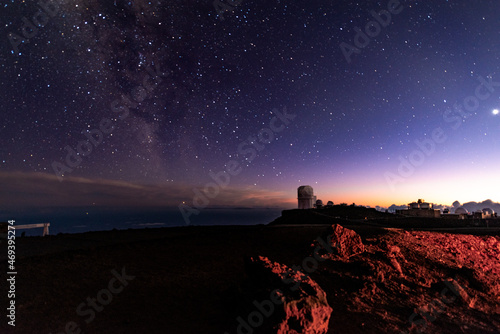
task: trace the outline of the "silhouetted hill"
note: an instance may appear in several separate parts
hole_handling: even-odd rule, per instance
[[[351,206],[335,205],[335,206],[318,209],[300,210],[299,209],[287,210],[282,210],[282,216],[270,223],[270,225],[295,224],[332,224],[338,222],[349,220],[359,220],[390,219],[396,217],[396,215],[390,213],[380,212],[373,208],[369,208],[358,206]]]
[[[446,228],[471,227],[491,227],[500,226],[500,219],[477,220],[469,219],[465,219],[412,217],[389,213],[381,212],[373,208],[369,208],[353,206],[346,206],[339,205],[328,208],[301,210],[300,209],[286,210],[282,211],[282,216],[274,220],[268,225],[310,225],[323,224],[327,225],[338,224],[360,224],[384,227],[405,228]]]

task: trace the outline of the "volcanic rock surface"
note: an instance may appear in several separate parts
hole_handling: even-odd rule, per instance
[[[355,231],[345,228],[338,224],[336,224],[331,226],[327,231],[324,239],[315,240],[312,246],[318,249],[318,253],[323,259],[340,260],[348,260],[350,257],[364,252],[365,248],[361,238]]]
[[[338,245],[338,253],[345,256],[330,255],[329,260],[321,263],[318,272],[320,276],[317,280],[324,288],[329,297],[335,296],[337,301],[344,300],[348,311],[360,314],[370,314],[386,323],[385,332],[472,333],[500,333],[500,243],[498,237],[480,237],[480,236],[388,229],[388,233],[380,238],[367,240],[364,250],[359,244],[360,237],[353,231],[333,225],[333,232],[330,236],[330,245]],[[371,328],[370,331],[378,331],[383,328]],[[331,300],[330,304],[335,309],[335,304]],[[366,328],[362,321],[359,327]]]
[[[75,322],[82,333],[169,333],[173,334],[206,333],[252,334],[285,332],[320,333],[334,333],[420,333],[467,334],[500,333],[500,228],[443,228],[438,225],[431,231],[424,231],[384,228],[363,220],[343,223],[343,227],[308,224],[289,226],[221,226],[113,231],[16,239],[16,327],[9,326],[6,321],[0,322],[0,333],[18,333],[41,334],[66,332],[66,326]],[[137,277],[88,323],[75,310],[89,298],[97,298],[107,288],[114,269]],[[7,297],[7,284],[0,284],[0,293]],[[1,252],[0,261],[6,264],[7,252]],[[5,311],[7,298],[0,298],[0,305]],[[425,221],[421,225],[439,224]],[[271,292],[277,289],[274,301]]]
[[[276,333],[281,334],[296,334],[300,333],[309,334],[322,334],[327,333],[329,321],[332,309],[328,304],[325,293],[321,287],[309,277],[300,271],[289,268],[285,265],[274,262],[265,257],[261,256],[257,258],[252,258],[247,266],[248,275],[260,282],[269,282],[272,288],[281,299],[283,309],[285,316],[276,327]]]
[[[280,324],[273,328],[278,333],[335,333],[334,327],[345,327],[338,322],[355,322],[359,332],[386,333],[500,333],[500,243],[498,237],[493,237],[388,229],[384,235],[378,238],[367,238],[364,244],[361,237],[354,231],[336,224],[312,242],[310,253],[305,258],[316,263],[309,267],[292,266],[293,270],[283,264],[275,263],[264,257],[253,258],[247,274],[256,283],[286,292],[283,296],[285,312]],[[285,283],[291,285],[296,291],[291,292]],[[352,317],[345,317],[346,313],[352,314]]]

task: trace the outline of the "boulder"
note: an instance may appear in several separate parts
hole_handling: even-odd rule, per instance
[[[325,239],[319,238],[314,241],[312,246],[317,250],[319,256],[325,259],[338,260],[344,261],[353,256],[364,252],[365,248],[361,238],[355,231],[345,228],[338,224],[334,224],[329,230]]]
[[[308,276],[300,271],[290,268],[285,265],[274,262],[265,257],[260,256],[257,258],[251,258],[247,263],[246,268],[248,276],[256,283],[262,286],[264,283],[268,289],[276,291],[276,296],[280,296],[282,302],[275,308],[282,308],[283,312],[275,312],[284,315],[282,319],[276,319],[277,324],[274,329],[280,334],[327,334],[332,308],[328,305],[326,294],[320,286]]]

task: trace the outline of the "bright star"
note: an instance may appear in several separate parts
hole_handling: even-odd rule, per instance
[[[498,115],[500,113],[499,109],[495,109],[492,111],[493,115]]]

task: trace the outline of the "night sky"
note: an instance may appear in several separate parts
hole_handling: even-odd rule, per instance
[[[39,6],[36,1],[2,1],[2,23],[0,49],[0,94],[3,116],[0,134],[0,209],[70,206],[129,206],[176,207],[181,203],[194,209],[193,199],[205,190],[208,203],[197,206],[295,206],[297,186],[311,185],[319,199],[383,207],[423,198],[433,203],[450,204],[454,201],[500,201],[499,174],[500,110],[500,3],[496,1],[294,1],[261,1],[239,0],[216,6],[210,1],[56,1]],[[218,174],[220,186],[208,186]]]

